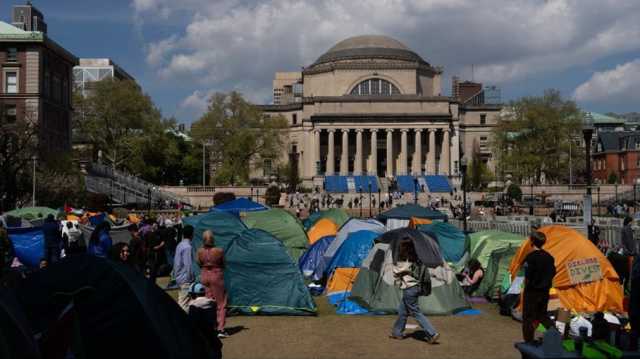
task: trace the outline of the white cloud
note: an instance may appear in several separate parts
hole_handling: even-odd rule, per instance
[[[474,64],[476,79],[488,83],[507,83],[533,76],[561,71],[574,66],[585,66],[612,55],[640,50],[640,22],[636,19],[640,10],[640,2],[633,0],[455,0],[382,0],[378,1],[360,0],[343,1],[285,0],[264,1],[250,0],[131,0],[138,16],[150,20],[157,16],[165,16],[172,21],[184,21],[184,32],[155,41],[147,47],[147,61],[163,78],[194,84],[195,88],[244,89],[253,97],[264,95],[263,101],[268,101],[273,73],[277,71],[296,70],[311,63],[332,45],[346,37],[368,33],[384,34],[401,40],[431,63],[445,66],[446,76],[460,74]]]
[[[613,69],[594,73],[590,79],[576,88],[574,95],[577,101],[586,102],[618,103],[626,101],[635,101],[636,104],[640,99],[640,58],[617,66]]]
[[[200,113],[204,112],[207,109],[209,100],[214,91],[209,91],[205,92],[205,91],[196,90],[182,101],[179,106],[182,109],[186,109],[193,110]]]

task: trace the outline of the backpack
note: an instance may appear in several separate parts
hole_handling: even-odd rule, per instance
[[[427,266],[419,262],[412,265],[411,275],[418,281],[419,296],[426,296],[430,295],[432,290],[431,283],[430,274]]]

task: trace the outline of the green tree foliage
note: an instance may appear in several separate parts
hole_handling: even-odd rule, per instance
[[[618,176],[615,172],[611,171],[608,176],[607,181],[608,184],[617,184],[619,180]]]
[[[522,197],[522,191],[520,187],[516,184],[510,184],[507,189],[507,194],[510,199],[518,201],[521,201]]]
[[[259,109],[248,102],[237,92],[214,94],[209,101],[208,111],[197,121],[192,125],[191,134],[197,143],[208,143],[208,148],[213,161],[217,163],[215,183],[220,184],[233,184],[241,182],[248,183],[250,170],[250,164],[254,163],[259,167],[262,158],[278,158],[284,149],[284,138],[282,130],[288,125],[283,117],[265,117]]]
[[[555,182],[566,181],[568,177],[569,144],[570,138],[581,138],[582,114],[573,101],[563,99],[558,90],[547,90],[542,97],[525,97],[510,104],[510,111],[505,115],[494,129],[494,146],[501,167],[512,174],[516,180],[521,181],[527,178],[533,178],[538,182],[543,173],[548,181]],[[574,167],[581,162],[574,146],[572,155]]]
[[[471,162],[468,166],[466,175],[468,179],[467,188],[469,190],[473,190],[477,191],[485,189],[491,181],[492,181],[496,178],[486,164],[482,160],[479,149],[479,145],[475,142]]]
[[[267,206],[276,206],[280,203],[279,202],[281,194],[280,189],[276,186],[269,186],[266,191],[265,196],[265,202]]]

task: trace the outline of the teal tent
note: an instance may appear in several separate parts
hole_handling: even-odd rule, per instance
[[[279,208],[274,208],[268,210],[242,213],[241,218],[247,227],[265,230],[270,233],[278,239],[283,242],[289,253],[296,261],[300,258],[302,254],[306,249],[308,242],[308,238],[300,220],[287,211]]]
[[[447,215],[439,211],[427,208],[414,204],[404,204],[388,210],[378,215],[377,219],[386,225],[387,229],[391,230],[403,227],[407,227],[411,218],[429,219],[432,220],[447,221]]]
[[[259,229],[247,229],[235,237],[228,243],[225,253],[225,284],[228,294],[229,302],[228,306],[232,312],[244,314],[287,315],[316,315],[316,306],[304,284],[302,275],[298,269],[296,262],[287,254],[287,250],[283,243],[267,232]]]
[[[463,257],[466,250],[466,238],[463,231],[448,223],[442,222],[435,222],[431,224],[419,225],[418,224],[417,229],[429,235],[437,241],[440,249],[444,258],[448,262],[458,262]]]
[[[349,216],[344,209],[338,208],[333,208],[312,213],[310,216],[303,221],[304,227],[307,231],[317,222],[321,219],[326,218],[330,220],[335,223],[339,229],[343,224],[349,220]]]

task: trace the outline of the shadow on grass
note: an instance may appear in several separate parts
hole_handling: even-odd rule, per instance
[[[428,343],[428,339],[426,334],[425,332],[421,330],[418,330],[406,335],[406,338],[410,338],[415,340],[420,341],[427,343]],[[440,343],[435,343],[435,345],[438,345]]]
[[[230,327],[225,328],[226,332],[230,335],[234,335],[242,331],[250,329],[246,327],[241,325],[242,326],[238,326]]]

